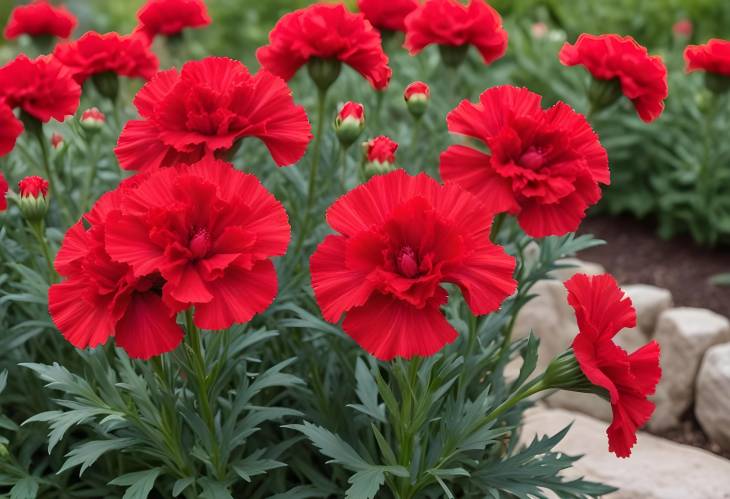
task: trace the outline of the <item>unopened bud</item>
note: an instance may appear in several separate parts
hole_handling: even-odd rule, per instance
[[[395,170],[395,153],[399,145],[386,136],[379,136],[363,144],[365,160],[363,170],[365,177],[368,179],[376,175],[387,173]]]
[[[545,371],[543,383],[547,388],[560,389],[577,392],[597,394],[604,397],[608,395],[606,390],[591,383],[585,375],[576,358],[574,351],[570,349],[553,359]]]
[[[105,115],[96,107],[93,107],[84,111],[79,121],[83,129],[89,132],[94,133],[102,129],[106,121]]]
[[[364,109],[361,104],[350,101],[344,104],[338,113],[335,119],[335,131],[338,139],[344,148],[350,147],[357,139],[361,134],[365,127],[365,118]]]
[[[310,59],[307,65],[308,73],[321,92],[325,92],[336,80],[340,74],[342,63],[336,59],[315,58]]]
[[[404,98],[409,111],[414,118],[419,119],[424,115],[427,110],[430,100],[430,88],[425,82],[416,81],[407,86],[404,92]]]
[[[18,183],[20,199],[19,200],[19,207],[24,217],[31,222],[37,222],[44,219],[48,209],[48,191],[49,183],[44,179],[37,176],[27,176]]]
[[[98,73],[92,76],[91,79],[97,91],[104,97],[112,101],[116,101],[119,91],[119,77],[114,71],[105,71],[107,72]]]
[[[593,111],[599,111],[609,107],[621,97],[622,93],[622,89],[621,84],[618,78],[614,78],[609,80],[604,80],[593,78],[588,91],[588,97]]]
[[[469,46],[468,44],[458,46],[446,45],[439,45],[439,49],[442,61],[446,67],[454,69],[459,67],[465,60],[468,52]]]
[[[52,148],[56,150],[57,150],[62,148],[64,144],[64,138],[61,134],[57,133],[53,133],[50,140]]]

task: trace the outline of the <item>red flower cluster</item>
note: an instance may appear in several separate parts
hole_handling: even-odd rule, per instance
[[[75,114],[78,107],[81,93],[81,88],[74,80],[70,71],[52,56],[41,56],[35,59],[29,59],[25,54],[21,54],[0,69],[0,100],[4,99],[7,105],[12,108],[20,108],[26,113],[45,123],[52,118],[62,122],[66,116]],[[10,122],[9,116],[5,116],[5,123]]]
[[[441,283],[448,282],[459,285],[471,310],[478,315],[493,312],[515,290],[516,284],[512,277],[516,261],[489,240],[490,218],[475,198],[455,185],[443,186],[424,174],[413,177],[401,170],[376,177],[340,198],[327,212],[328,224],[340,234],[327,236],[310,259],[313,290],[325,320],[335,323],[346,313],[343,328],[361,347],[382,361],[398,357],[431,356],[456,338],[457,334],[440,310],[449,298]]]
[[[287,14],[280,19],[269,35],[270,45],[258,48],[257,57],[262,66],[269,71],[287,80],[294,76],[298,69],[312,59],[335,60],[349,65],[367,79],[376,90],[384,89],[388,85],[392,72],[388,65],[388,58],[382,49],[380,35],[362,15],[348,12],[343,5],[316,4]]]
[[[684,56],[687,72],[702,71],[715,74],[722,76],[730,77],[730,41],[718,39],[712,39],[703,45],[691,45],[687,46],[684,52]]]
[[[18,120],[10,107],[1,100],[0,101],[0,157],[10,153],[13,149],[17,139],[22,133],[24,129],[23,123]],[[4,193],[2,193],[3,199],[4,201]]]
[[[376,28],[380,30],[396,31],[405,32],[405,18],[419,7],[419,0],[358,0],[357,3],[359,9],[370,23]]]
[[[175,322],[175,314],[194,305],[196,326],[207,329],[223,329],[247,321],[270,305],[277,291],[277,275],[270,258],[284,254],[290,238],[290,229],[284,208],[260,183],[254,176],[237,171],[230,164],[214,160],[205,160],[199,164],[166,169],[133,178],[118,189],[102,197],[85,219],[87,230],[81,220],[69,230],[56,260],[56,268],[67,280],[50,288],[49,307],[52,318],[66,339],[78,348],[93,347],[105,343],[110,336],[132,357],[146,359],[174,349],[184,335]]]
[[[6,198],[9,187],[9,185],[2,172],[0,172],[0,212],[7,210],[7,200]]]
[[[660,349],[655,340],[629,354],[612,341],[622,329],[636,327],[636,314],[630,299],[620,290],[615,280],[609,275],[589,276],[578,274],[564,284],[569,292],[568,301],[575,311],[580,331],[572,344],[575,356],[583,372],[590,382],[608,391],[613,412],[613,420],[607,431],[610,450],[620,457],[628,457],[636,440],[636,431],[650,419],[656,405],[646,398],[653,393],[661,375],[659,363]]]
[[[600,184],[610,184],[607,153],[586,119],[561,101],[545,111],[541,107],[541,96],[523,88],[502,85],[483,92],[477,105],[465,100],[447,116],[448,127],[451,132],[475,138],[489,147],[491,155],[466,145],[454,145],[441,154],[440,169],[444,181],[455,182],[476,195],[489,213],[509,212],[516,215],[522,228],[533,237],[565,234],[576,230],[589,206],[595,204],[601,197]]]
[[[373,162],[386,163],[395,164],[395,154],[398,148],[398,144],[386,136],[379,136],[367,142],[365,151],[367,162]]]
[[[62,38],[69,37],[77,23],[75,16],[62,6],[56,7],[50,4],[45,0],[37,0],[27,5],[17,7],[11,12],[10,17],[4,31],[5,39],[13,39],[24,34],[31,36],[50,36]]]
[[[472,45],[480,52],[485,64],[489,64],[503,56],[507,48],[508,34],[503,28],[500,15],[485,0],[470,0],[467,6],[456,0],[428,0],[406,19],[406,35],[405,46],[413,56],[427,46],[433,44],[450,47],[462,47]]]
[[[646,122],[651,122],[660,116],[664,108],[664,100],[668,96],[667,69],[659,56],[649,56],[647,49],[639,44],[630,36],[624,37],[615,34],[599,35],[581,34],[574,45],[565,42],[559,54],[561,63],[567,66],[583,65],[596,80],[616,80],[620,83],[622,94],[632,101],[641,119]]]
[[[303,108],[294,104],[290,90],[284,81],[264,70],[252,76],[243,64],[232,59],[210,57],[203,60],[187,62],[180,73],[175,69],[160,72],[138,92],[134,102],[143,119],[129,121],[122,131],[115,152],[122,167],[129,170],[151,170],[180,163],[194,163],[205,157],[222,156],[244,137],[257,137],[267,146],[275,162],[280,166],[293,164],[302,157],[312,136],[310,124]]]
[[[40,196],[46,197],[48,193],[49,185],[48,181],[38,176],[27,176],[18,183],[19,191],[21,197],[31,197],[36,198]]]
[[[139,9],[137,16],[139,24],[135,32],[142,33],[151,41],[157,35],[171,36],[179,34],[186,28],[200,28],[210,24],[211,20],[208,14],[206,5],[203,0],[148,0],[146,4]]]
[[[75,80],[82,83],[95,74],[112,73],[122,76],[136,78],[150,79],[156,72],[159,64],[157,58],[151,51],[143,38],[135,35],[120,35],[114,32],[103,34],[95,32],[87,32],[77,40],[68,43],[60,44],[54,49],[54,56],[73,71]]]

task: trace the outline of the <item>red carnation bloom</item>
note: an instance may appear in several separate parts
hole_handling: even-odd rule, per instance
[[[456,182],[480,198],[489,213],[508,212],[517,216],[521,227],[532,237],[560,235],[576,230],[588,207],[596,203],[602,195],[598,183],[608,185],[610,181],[607,153],[585,118],[560,101],[546,111],[541,108],[541,96],[523,88],[501,86],[492,88],[482,93],[479,104],[464,101],[447,116],[447,124],[451,132],[472,137],[484,143],[490,149],[490,155],[467,145],[452,145],[441,156],[440,167],[442,178],[448,182]]]
[[[312,283],[317,301],[326,320],[335,324],[346,313],[343,329],[364,349],[379,359],[433,355],[458,335],[440,310],[449,298],[441,283],[450,282],[459,286],[471,310],[479,316],[497,310],[504,299],[514,292],[516,284],[513,278],[515,260],[490,241],[490,219],[476,199],[456,185],[443,186],[424,174],[413,177],[400,170],[371,179],[339,199],[327,212],[328,224],[340,234],[327,236],[310,259]]]
[[[19,191],[21,197],[30,197],[37,198],[40,196],[46,197],[48,193],[49,183],[44,178],[37,176],[27,176],[18,183]]]
[[[271,304],[277,292],[277,276],[271,257],[285,254],[290,238],[290,228],[284,207],[261,184],[255,176],[236,171],[229,163],[213,160],[205,160],[195,165],[159,170],[151,174],[134,189],[128,191],[122,200],[120,212],[109,216],[106,233],[106,249],[114,260],[130,265],[135,276],[140,277],[160,273],[165,282],[162,288],[162,299],[175,311],[195,306],[195,325],[205,329],[225,329],[236,323],[246,322]]]
[[[208,14],[206,5],[203,0],[148,0],[146,4],[137,11],[137,17],[139,24],[136,31],[143,33],[150,39],[160,34],[167,36],[177,35],[186,28],[197,28],[209,25],[211,20]]]
[[[75,16],[62,6],[56,7],[50,4],[45,0],[37,0],[27,5],[17,7],[11,12],[10,17],[4,31],[5,38],[9,40],[24,34],[31,36],[50,36],[62,38],[69,37],[77,23]]]
[[[391,164],[395,163],[395,153],[398,148],[398,144],[386,136],[379,136],[370,140],[366,145],[366,157],[369,162],[391,163]]]
[[[287,14],[280,19],[269,35],[270,45],[257,49],[257,58],[263,67],[286,80],[292,78],[299,68],[312,59],[337,60],[349,65],[367,79],[376,90],[384,89],[388,85],[392,72],[388,65],[388,58],[382,49],[380,35],[362,15],[348,12],[343,5],[316,4]]]
[[[359,9],[368,21],[375,27],[380,30],[396,31],[405,32],[405,20],[407,16],[419,7],[419,0],[358,0],[357,3]]]
[[[181,163],[194,163],[207,156],[223,155],[244,137],[257,137],[267,146],[275,162],[280,166],[293,164],[302,157],[312,136],[309,121],[303,108],[294,104],[290,90],[284,81],[266,71],[251,75],[243,64],[231,59],[210,57],[203,60],[187,62],[180,73],[175,69],[160,72],[137,93],[134,103],[143,119],[129,121],[122,131],[115,152],[122,167],[129,170],[149,170]]]
[[[728,77],[730,77],[730,41],[718,39],[711,39],[707,44],[701,45],[691,45],[687,46],[684,52],[684,56],[687,72],[702,71]]]
[[[567,66],[583,65],[596,80],[617,80],[620,84],[622,93],[632,101],[641,119],[646,122],[650,122],[659,117],[664,110],[664,100],[668,96],[667,69],[659,56],[649,56],[647,49],[639,44],[630,36],[622,37],[614,34],[598,35],[581,34],[574,46],[566,42],[561,49],[559,55],[561,63]]]
[[[564,284],[569,292],[568,301],[575,311],[580,331],[573,343],[573,350],[581,369],[590,382],[608,391],[613,412],[613,420],[607,431],[610,451],[621,457],[628,457],[636,440],[636,431],[650,419],[655,407],[646,397],[653,394],[661,376],[661,369],[659,365],[660,349],[656,341],[650,342],[630,355],[611,340],[623,329],[636,327],[636,315],[630,299],[621,291],[611,275],[587,276],[579,273]]]
[[[117,346],[124,349],[130,357],[146,359],[175,349],[182,340],[184,331],[176,324],[175,313],[164,304],[161,295],[164,282],[158,271],[143,276],[135,273],[129,265],[112,260],[105,248],[105,236],[108,218],[118,213],[125,186],[102,196],[87,216],[69,229],[56,258],[55,267],[59,274],[65,277],[64,282],[50,286],[48,298],[50,316],[65,338],[77,348],[95,348],[114,336]],[[84,222],[91,227],[86,230]]]
[[[62,122],[66,116],[74,114],[79,104],[81,89],[72,77],[71,72],[52,56],[41,56],[35,59],[29,59],[25,54],[21,54],[0,69],[0,98],[4,98],[8,106],[12,108],[18,107],[30,115],[45,123],[52,118]]]
[[[489,64],[502,57],[506,51],[508,40],[508,33],[503,29],[500,14],[483,0],[470,0],[467,6],[456,0],[428,0],[406,19],[406,35],[405,46],[413,56],[418,53],[425,47],[432,44],[450,47],[462,47],[473,45],[480,52],[485,64]]]
[[[120,35],[114,32],[103,34],[91,31],[85,34],[75,41],[58,45],[54,50],[54,56],[73,71],[74,77],[81,84],[93,75],[104,73],[114,73],[120,76],[149,80],[156,72],[159,64],[157,58],[151,51],[142,37],[131,35]]]
[[[7,208],[7,200],[6,198],[9,187],[9,185],[2,172],[0,172],[0,211],[5,211]]]
[[[411,100],[414,96],[418,96],[427,99],[430,97],[430,88],[425,82],[417,81],[412,83],[407,86],[404,92],[404,98],[407,102]]]
[[[10,153],[13,149],[17,139],[24,130],[23,124],[18,120],[10,107],[1,100],[0,101],[0,157]]]

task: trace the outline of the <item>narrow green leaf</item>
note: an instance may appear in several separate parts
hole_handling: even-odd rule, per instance
[[[148,470],[130,473],[121,476],[109,482],[109,485],[128,486],[122,499],[146,499],[153,488],[156,480],[162,470],[159,468],[153,468]]]

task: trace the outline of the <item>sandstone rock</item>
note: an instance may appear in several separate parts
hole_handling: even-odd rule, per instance
[[[654,398],[657,408],[649,426],[655,431],[664,431],[677,425],[680,417],[693,403],[695,380],[704,353],[714,345],[730,341],[730,324],[727,319],[708,310],[693,308],[677,308],[665,311],[660,315],[656,329],[655,336],[662,349],[661,360],[663,375]]]
[[[642,432],[638,433],[638,441],[629,459],[620,459],[608,451],[605,423],[581,414],[560,410],[537,407],[527,412],[521,441],[527,443],[536,435],[553,435],[572,423],[572,428],[556,449],[570,455],[586,455],[565,473],[568,478],[584,477],[589,480],[601,482],[619,488],[619,492],[606,496],[610,499],[730,499],[730,462],[699,449],[671,442]]]
[[[704,359],[697,378],[695,414],[702,427],[709,437],[723,448],[730,450],[730,342],[710,348],[705,354]],[[730,475],[727,482],[730,488]]]
[[[672,306],[672,296],[670,291],[665,289],[653,286],[640,284],[622,286],[622,288],[631,299],[637,312],[637,318],[638,326],[643,333],[648,337],[652,337],[654,333],[659,315]]]

